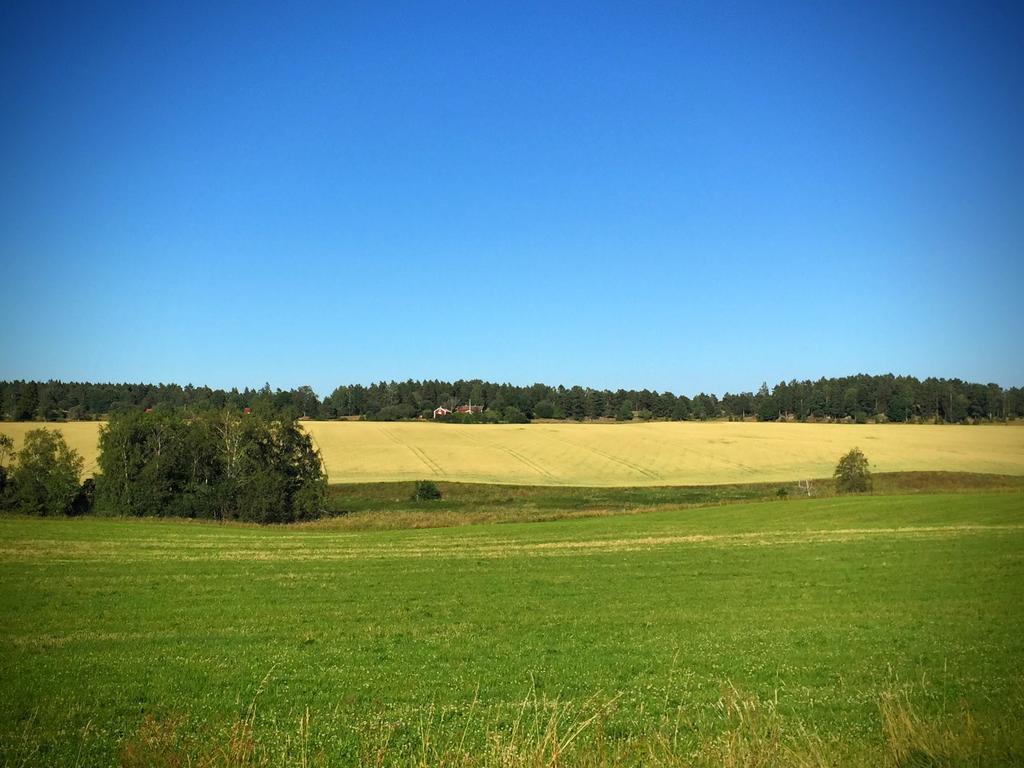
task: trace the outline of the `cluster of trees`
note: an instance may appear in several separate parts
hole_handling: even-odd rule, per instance
[[[16,421],[51,421],[104,419],[114,414],[163,406],[186,412],[217,411],[227,409],[240,411],[246,408],[265,416],[273,415],[287,418],[318,417],[321,403],[312,388],[305,386],[290,390],[273,390],[267,385],[259,389],[227,390],[171,384],[123,384],[50,381],[20,381],[0,381],[0,418]]]
[[[326,482],[321,459],[309,436],[294,420],[266,418],[233,410],[207,411],[188,417],[168,407],[151,412],[135,412],[116,416],[101,430],[99,442],[97,501],[102,512],[133,516],[160,515],[274,523],[313,519],[322,515],[326,506]]]
[[[13,510],[23,514],[46,516],[86,514],[92,507],[95,484],[92,479],[79,483],[84,461],[76,451],[68,447],[59,432],[45,429],[27,431],[22,449],[15,452],[12,438],[0,434],[0,509]]]
[[[0,382],[0,417],[15,420],[53,420],[107,417],[115,413],[165,406],[185,413],[246,409],[265,417],[328,419],[358,417],[382,421],[428,417],[434,408],[471,403],[486,406],[482,415],[460,416],[456,420],[515,422],[538,418],[545,419],[743,419],[938,421],[954,423],[1024,418],[1024,389],[938,378],[923,379],[885,374],[780,382],[770,389],[765,383],[755,392],[685,395],[645,390],[608,390],[544,385],[516,386],[478,380],[381,382],[369,385],[343,385],[321,400],[309,386],[290,390],[252,389],[226,391],[201,387],[165,385],[100,384],[22,381]]]
[[[8,472],[7,456],[13,453],[10,438],[0,441],[0,503],[20,513],[41,515],[82,514],[93,509],[106,514],[138,516],[171,516],[280,523],[314,519],[326,513],[327,487],[322,461],[308,434],[294,420],[239,413],[235,410],[206,411],[188,416],[166,406],[150,412],[138,411],[117,414],[100,430],[99,476],[79,484],[83,460],[67,446],[59,432],[43,429],[28,431],[23,448],[14,455]]]

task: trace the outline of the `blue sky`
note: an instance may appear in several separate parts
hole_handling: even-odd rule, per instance
[[[1024,6],[1018,3],[361,4],[56,3],[6,3],[0,13],[0,324],[0,378],[160,381],[228,386],[312,386],[323,395],[339,384],[394,378],[470,378],[696,392],[755,389],[761,381],[887,371],[1024,385],[1024,45]]]

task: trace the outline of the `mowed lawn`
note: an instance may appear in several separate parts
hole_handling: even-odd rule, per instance
[[[981,733],[998,726],[1015,739],[1024,720],[1024,495],[1018,492],[780,501],[535,524],[480,525],[455,529],[341,533],[325,527],[258,528],[150,520],[0,520],[0,765],[109,766],[157,743],[161,728],[179,733],[231,733],[231,724],[247,720],[276,763],[359,764],[414,764],[426,731],[481,750],[490,731],[513,728],[525,698],[578,712],[612,701],[600,728],[614,744],[672,724],[681,738],[726,727],[731,711],[723,702],[739,697],[781,717],[789,733],[817,735],[837,750],[878,750],[883,740],[879,701],[902,691],[924,718],[969,712]],[[374,739],[387,748],[368,753]]]
[[[1024,475],[1024,426],[896,425],[858,425],[716,422],[674,422],[603,424],[462,425],[408,422],[304,422],[322,453],[331,482],[375,482],[422,479],[531,485],[646,486],[788,481],[830,476],[838,458],[855,445],[865,452],[877,472],[950,471]],[[85,457],[87,472],[95,467],[97,421],[55,425]],[[26,430],[40,425],[3,423],[0,429],[20,442]]]

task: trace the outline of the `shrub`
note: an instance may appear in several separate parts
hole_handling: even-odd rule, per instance
[[[834,479],[838,493],[859,493],[871,491],[872,481],[868,459],[859,448],[853,448],[839,460],[834,472]]]
[[[87,478],[80,486],[67,511],[68,516],[78,516],[89,514],[92,510],[94,504],[95,494],[95,482],[93,478]]]
[[[415,482],[414,492],[411,498],[413,501],[436,500],[440,499],[442,495],[440,490],[434,482],[427,480],[423,480]]]

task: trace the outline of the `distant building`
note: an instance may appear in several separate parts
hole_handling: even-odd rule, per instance
[[[482,414],[485,411],[484,406],[470,404],[457,406],[453,410],[445,406],[440,406],[433,410],[433,417],[436,418],[449,416],[453,414],[470,415]]]

